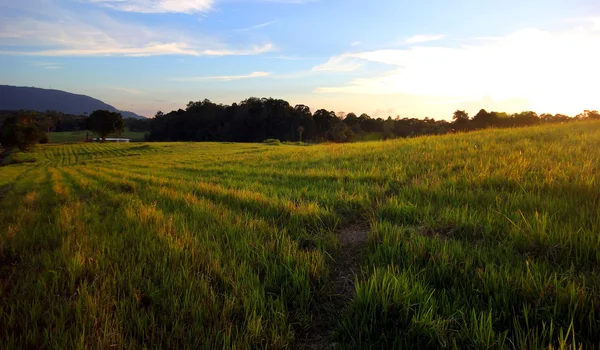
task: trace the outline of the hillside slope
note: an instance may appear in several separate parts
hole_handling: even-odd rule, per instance
[[[121,112],[124,118],[134,118],[139,119],[144,117],[128,111],[121,111],[114,107],[104,102],[86,95],[75,94],[59,90],[55,90],[30,87],[19,87],[4,85],[0,85],[0,110],[27,110],[44,111],[51,110],[58,111],[69,114],[80,114],[89,113],[99,109]]]

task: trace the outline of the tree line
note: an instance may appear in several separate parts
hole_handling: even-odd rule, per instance
[[[81,115],[69,114],[57,111],[32,111],[23,110],[19,111],[0,111],[0,128],[6,119],[13,118],[26,117],[34,120],[39,129],[45,132],[72,132],[89,130],[87,126],[89,115],[85,114]],[[126,129],[130,131],[149,131],[150,125],[150,119],[123,118]]]
[[[122,132],[126,128],[130,131],[137,131],[146,132],[150,130],[150,119],[122,118],[121,113],[98,110],[88,115],[76,115],[53,111],[22,111],[0,111],[0,144],[5,148],[11,148],[16,147],[23,150],[30,149],[35,143],[49,143],[48,132],[66,132],[89,131],[104,139],[110,134]]]
[[[410,118],[373,118],[366,114],[344,113],[319,109],[314,112],[306,105],[291,106],[286,100],[253,97],[231,105],[216,104],[208,100],[189,102],[185,110],[181,109],[165,114],[159,111],[152,119],[123,118],[118,112],[96,111],[89,115],[71,115],[53,111],[40,112],[26,111],[0,111],[0,142],[5,148],[14,147],[25,149],[36,143],[48,143],[47,132],[75,131],[89,130],[104,139],[107,135],[121,132],[126,128],[130,131],[145,131],[147,141],[207,141],[230,142],[261,142],[268,139],[296,142],[346,142],[410,137],[471,131],[488,128],[503,128],[529,126],[547,123],[562,123],[580,120],[600,120],[600,112],[587,110],[573,118],[562,114],[538,114],[531,111],[510,114],[502,112],[488,112],[483,109],[472,117],[465,111],[457,109],[452,116],[452,121]]]
[[[71,115],[50,111],[46,112],[24,111],[0,111],[0,144],[4,148],[10,149],[15,147],[23,150],[27,150],[37,143],[49,143],[49,138],[47,133],[51,132],[74,131],[80,131],[85,130],[90,131],[105,140],[108,135],[113,134],[121,134],[124,130],[127,123],[133,122],[135,127],[139,124],[136,119],[132,118],[123,119],[122,115],[117,112],[112,112],[105,110],[96,110],[88,116]],[[148,130],[149,125],[149,121],[145,119],[145,130]]]
[[[458,110],[453,114],[451,122],[444,120],[391,117],[385,118],[373,118],[366,114],[342,113],[320,109],[312,113],[310,108],[305,105],[292,106],[286,101],[280,99],[251,97],[241,102],[230,105],[217,104],[206,99],[202,101],[188,103],[185,110],[181,109],[165,114],[159,111],[154,118],[150,120],[150,131],[146,138],[150,141],[216,141],[239,142],[260,142],[267,139],[278,139],[282,141],[327,142],[344,142],[444,134],[452,132],[463,132],[493,127],[500,128],[528,126],[544,123],[560,123],[588,119],[600,119],[600,114],[596,111],[586,111],[574,117],[558,114],[538,114],[532,111],[510,114],[502,112],[487,112],[484,108],[471,118],[467,112]]]

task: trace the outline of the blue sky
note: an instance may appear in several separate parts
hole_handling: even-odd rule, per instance
[[[449,118],[458,107],[474,114],[481,108],[513,112],[532,109],[540,112],[576,114],[584,109],[600,109],[597,84],[600,78],[600,2],[596,0],[488,0],[425,0],[421,1],[375,0],[0,0],[0,84],[53,88],[91,95],[119,108],[150,116],[156,112],[184,108],[187,102],[207,99],[229,104],[251,96],[283,98],[291,103],[346,112],[365,113],[377,117],[395,116]]]

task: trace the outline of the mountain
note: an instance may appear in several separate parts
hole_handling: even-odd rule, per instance
[[[0,85],[0,110],[32,110],[44,112],[48,110],[59,111],[68,114],[80,115],[85,113],[89,114],[96,110],[108,110],[114,112],[120,112],[124,118],[131,118],[142,119],[147,117],[138,115],[132,112],[125,111],[121,111],[112,106],[101,101],[85,95],[75,94],[59,90],[55,90],[30,87],[19,87],[4,85]]]

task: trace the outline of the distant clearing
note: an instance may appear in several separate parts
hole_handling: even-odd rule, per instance
[[[76,131],[70,132],[52,132],[48,133],[50,143],[71,143],[84,142],[86,139],[86,133],[91,138],[98,137],[91,132],[87,131]],[[119,135],[111,135],[108,137],[113,137],[126,138],[131,139],[132,142],[139,142],[144,141],[145,132],[134,132],[126,131]]]

